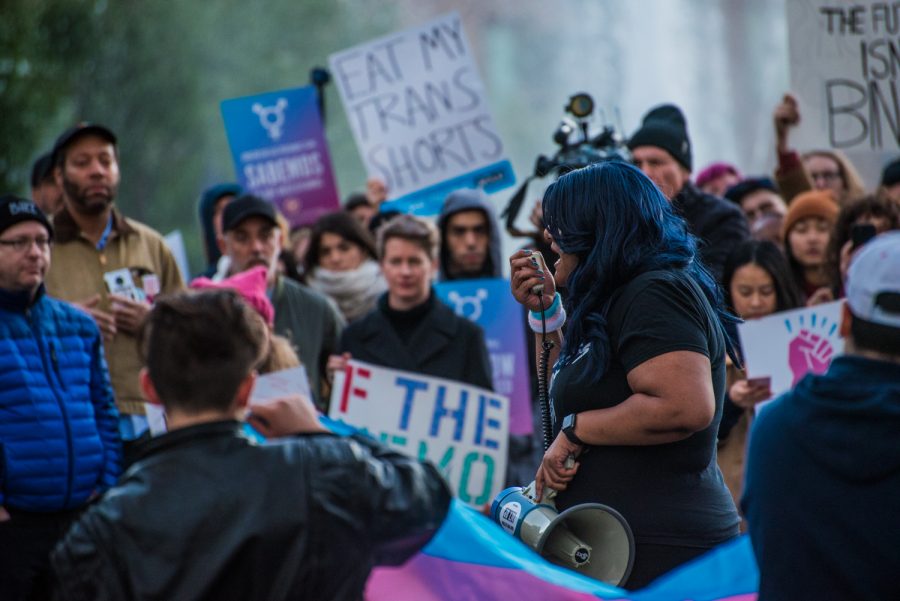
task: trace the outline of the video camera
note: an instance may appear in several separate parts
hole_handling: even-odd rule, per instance
[[[593,98],[588,93],[577,93],[570,98],[563,110],[573,116],[564,118],[553,134],[553,141],[560,147],[552,157],[541,155],[537,158],[533,174],[526,179],[513,196],[501,215],[505,220],[507,230],[513,237],[535,237],[535,232],[529,232],[516,228],[514,224],[523,203],[528,185],[534,178],[543,178],[553,174],[560,175],[601,161],[610,160],[630,161],[630,154],[623,139],[611,125],[605,125],[598,134],[591,136],[589,130],[589,121],[595,107]]]

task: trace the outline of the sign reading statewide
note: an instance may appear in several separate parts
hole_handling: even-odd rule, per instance
[[[275,203],[292,226],[311,224],[322,215],[339,209],[339,202],[330,159],[318,107],[315,87],[309,86],[222,101],[221,110],[238,178],[245,190]]]
[[[900,9],[896,3],[862,0],[855,2],[836,0],[791,0],[786,3],[791,67],[791,87],[798,99],[803,120],[798,131],[798,148],[835,148],[850,151],[889,151],[896,154],[900,132],[900,101],[898,97],[897,80],[900,67]]]
[[[481,81],[458,14],[450,13],[421,26],[383,37],[331,55],[329,59],[333,80],[339,92],[368,176],[382,179],[388,187],[389,201],[382,208],[423,215],[436,215],[447,193],[460,188],[481,188],[490,193],[514,184],[514,175],[488,107],[485,89]]]
[[[356,427],[393,448],[418,458],[431,460],[444,475],[455,494],[464,502],[480,508],[502,490],[505,478],[507,460],[509,409],[507,398],[487,390],[458,382],[390,369],[351,360],[344,371],[335,375],[328,417]]]
[[[456,314],[476,323],[484,330],[485,338],[491,361],[493,387],[496,392],[508,397],[510,401],[510,433],[516,435],[526,435],[534,432],[528,353],[526,345],[525,324],[522,308],[511,295],[509,281],[501,279],[449,280],[434,285],[439,298],[454,310]]]

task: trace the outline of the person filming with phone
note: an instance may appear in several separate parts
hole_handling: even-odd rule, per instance
[[[715,281],[697,255],[697,241],[656,185],[634,166],[612,160],[567,173],[548,188],[543,199],[545,234],[560,257],[556,264],[556,279],[540,268],[527,250],[510,257],[512,295],[531,311],[529,320],[540,346],[542,325],[553,345],[548,361],[553,373],[549,388],[549,409],[553,439],[535,476],[538,499],[546,486],[557,490],[556,506],[561,510],[586,502],[604,503],[619,511],[631,526],[636,543],[635,564],[625,587],[635,589],[738,534],[739,516],[716,463],[716,438],[725,392],[726,339],[722,323],[727,314]],[[557,285],[568,290],[564,307],[556,290]],[[543,283],[543,291],[539,296],[532,291]]]

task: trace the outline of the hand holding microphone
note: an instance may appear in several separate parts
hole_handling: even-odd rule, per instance
[[[517,252],[510,257],[511,281],[511,290],[515,299],[531,311],[538,312],[552,304],[556,293],[555,280],[547,267],[544,259],[540,252],[524,249]]]

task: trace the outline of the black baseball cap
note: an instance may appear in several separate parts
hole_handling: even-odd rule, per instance
[[[64,131],[57,139],[53,147],[52,154],[52,163],[54,166],[59,164],[62,151],[73,142],[80,137],[89,134],[97,135],[106,140],[115,146],[117,145],[117,139],[114,133],[109,129],[102,125],[86,122],[81,122]]]
[[[37,221],[43,225],[47,230],[50,237],[53,238],[53,229],[49,221],[42,211],[30,200],[16,196],[12,194],[4,194],[0,196],[0,233],[19,223],[30,220]]]
[[[223,213],[223,231],[228,231],[233,229],[246,219],[254,216],[263,218],[271,222],[274,226],[278,226],[276,209],[272,203],[262,198],[252,195],[244,195],[239,197],[227,205]]]
[[[53,165],[51,152],[44,153],[33,163],[30,182],[32,188],[36,188],[44,182],[51,179],[53,175]]]

